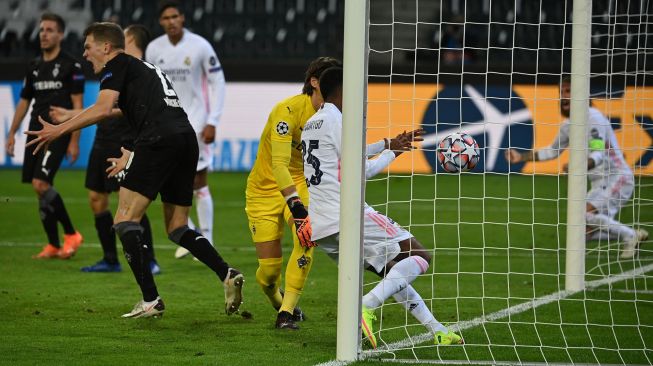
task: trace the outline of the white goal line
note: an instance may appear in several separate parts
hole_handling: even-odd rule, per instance
[[[473,319],[456,323],[449,327],[452,330],[457,332],[476,327],[485,323],[490,322],[518,314],[537,307],[559,301],[583,291],[572,291],[562,290],[557,292],[522,303],[490,314],[485,316],[481,316]],[[424,333],[414,337],[410,337],[403,340],[391,343],[380,347],[376,350],[363,351],[361,355],[361,360],[367,359],[371,357],[409,347],[432,340],[433,336],[429,333]],[[616,283],[638,276],[653,270],[653,264],[649,264],[645,266],[597,280],[586,282],[585,286],[585,290],[594,289],[599,287]],[[336,361],[334,360],[318,364],[315,366],[342,366],[347,365],[351,362]],[[483,364],[484,361],[461,360],[460,364],[479,363]],[[428,363],[456,363],[456,361],[440,361],[434,360]],[[544,365],[544,363],[522,363],[522,365]],[[493,361],[487,364],[497,364],[497,361]],[[398,362],[396,359],[391,361]]]

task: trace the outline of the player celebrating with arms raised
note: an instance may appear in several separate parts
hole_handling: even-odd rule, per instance
[[[143,241],[143,228],[139,223],[148,206],[160,193],[163,204],[165,225],[170,240],[184,247],[217,274],[224,286],[226,314],[236,313],[242,301],[243,274],[228,265],[216,251],[207,239],[187,226],[189,210],[192,202],[192,188],[198,156],[198,147],[194,132],[170,82],[159,68],[124,53],[125,38],[121,28],[114,23],[94,23],[85,30],[84,56],[92,63],[94,72],[100,75],[100,90],[96,103],[65,123],[52,125],[39,118],[43,126],[43,130],[26,132],[36,138],[29,144],[36,145],[35,152],[61,136],[109,117],[124,115],[135,132],[134,152],[122,148],[123,156],[110,160],[115,164],[109,171],[111,177],[125,169],[125,178],[120,186],[118,207],[114,220],[114,227],[122,243],[127,261],[141,290],[143,299],[136,304],[132,311],[122,316],[132,318],[158,316],[164,312],[164,304],[160,297],[144,254],[149,244]],[[113,110],[117,102],[119,109]]]
[[[376,318],[374,312],[390,295],[415,316],[434,336],[434,343],[438,345],[463,344],[462,338],[442,325],[433,315],[411,283],[428,269],[431,256],[414,236],[389,218],[365,204],[363,243],[364,259],[367,269],[384,278],[362,298],[362,330],[375,349],[377,344],[373,329]],[[302,146],[304,153],[304,174],[308,186],[311,202],[309,210],[313,228],[312,239],[332,258],[337,260],[339,255],[340,207],[340,169],[342,122],[342,68],[336,67],[324,71],[319,81],[320,90],[325,101],[324,105],[306,124],[302,133]],[[411,150],[413,141],[422,141],[423,129],[405,132],[390,140],[386,139],[367,146],[368,157],[378,155],[376,159],[366,161],[366,177],[370,178],[381,171],[403,152]]]
[[[319,89],[318,81],[322,72],[329,67],[340,65],[338,60],[328,57],[319,57],[311,62],[306,72],[302,94],[285,99],[276,105],[270,114],[261,136],[256,160],[247,180],[246,199],[246,211],[252,238],[255,244],[259,264],[256,274],[257,281],[277,312],[276,329],[298,329],[296,322],[303,320],[303,313],[296,307],[312,264],[313,244],[310,239],[310,223],[305,206],[308,202],[308,192],[304,179],[300,143],[301,130],[306,122],[315,112],[323,102]],[[281,238],[286,223],[301,237],[293,235],[293,249],[286,270],[284,296],[280,291],[280,283],[282,264]]]
[[[176,1],[163,1],[159,9],[159,23],[166,33],[153,40],[146,49],[146,60],[162,69],[171,80],[197,137],[200,153],[193,187],[200,232],[213,244],[213,202],[207,179],[207,173],[213,162],[213,146],[216,128],[223,110],[225,90],[225,77],[220,63],[210,43],[200,36],[191,32],[183,27],[185,19],[180,4]],[[181,247],[175,253],[175,258],[181,258],[187,255],[188,251]]]
[[[18,105],[8,134],[6,148],[9,157],[14,155],[15,135],[28,109],[31,99],[35,100],[28,129],[37,130],[41,128],[37,118],[49,119],[49,107],[54,106],[81,109],[84,89],[84,76],[79,62],[60,48],[66,24],[58,14],[46,13],[41,16],[39,35],[42,56],[30,64],[29,72],[26,76]],[[66,153],[70,162],[77,160],[79,130],[51,144],[37,154],[33,154],[33,147],[26,146],[22,170],[22,182],[31,184],[38,197],[40,217],[49,242],[35,258],[39,259],[54,258],[67,259],[74,255],[83,240],[81,234],[75,230],[64,204],[63,199],[53,186],[54,178]],[[64,244],[62,249],[59,239],[57,221],[62,224],[64,231]]]
[[[626,162],[618,145],[616,137],[608,119],[598,110],[590,106],[588,111],[587,134],[589,153],[587,163],[588,176],[590,180],[591,187],[586,196],[586,218],[588,235],[588,239],[600,239],[607,235],[624,241],[620,258],[625,259],[632,258],[637,250],[640,243],[648,239],[648,232],[643,229],[636,230],[613,219],[619,210],[631,197],[634,187],[634,177],[632,171]],[[562,122],[558,135],[548,148],[524,152],[520,152],[514,149],[508,149],[505,153],[506,160],[512,164],[529,161],[543,161],[557,158],[569,145],[569,127],[571,84],[571,78],[563,78],[560,87],[560,113],[567,118]],[[562,170],[567,171],[567,164]]]

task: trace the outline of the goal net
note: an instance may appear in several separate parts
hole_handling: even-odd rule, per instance
[[[602,137],[603,149],[591,144],[595,133],[583,134],[580,155],[592,159],[594,151],[601,151],[603,159],[590,175],[599,171],[622,180],[588,181],[586,191],[597,190],[588,202],[607,202],[592,219],[584,246],[584,290],[577,291],[566,287],[568,211],[569,176],[566,172],[570,149],[550,161],[509,163],[504,154],[512,148],[524,155],[553,145],[565,119],[560,110],[560,86],[564,76],[572,74],[573,1],[523,0],[370,0],[366,139],[368,143],[422,127],[426,132],[424,142],[413,152],[401,155],[386,172],[366,182],[365,202],[409,230],[432,255],[431,267],[411,284],[438,320],[465,339],[463,346],[435,346],[433,334],[411,314],[412,300],[402,303],[390,298],[377,310],[374,326],[378,349],[362,339],[360,358],[420,363],[527,364],[653,364],[653,241],[644,238],[643,229],[653,234],[653,3],[649,0],[611,0],[588,2],[591,9],[589,33],[588,78],[591,107],[608,120],[617,142]],[[481,162],[472,172],[457,174],[445,173],[437,164],[436,147],[441,138],[456,131],[471,134],[481,146]],[[366,271],[363,276],[363,295],[379,283],[380,277]],[[633,257],[621,258],[633,232],[640,237]],[[618,154],[622,154],[633,176],[616,170]],[[584,96],[570,95],[572,103]]]

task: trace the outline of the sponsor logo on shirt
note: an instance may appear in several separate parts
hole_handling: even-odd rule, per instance
[[[34,82],[34,89],[41,91],[42,90],[53,90],[60,89],[63,87],[63,83],[60,81],[49,80],[51,81],[40,81]]]

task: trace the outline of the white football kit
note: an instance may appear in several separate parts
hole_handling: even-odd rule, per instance
[[[589,108],[587,130],[587,138],[589,149],[589,156],[595,163],[594,168],[588,171],[591,187],[586,196],[587,202],[591,204],[601,213],[610,217],[614,217],[620,209],[631,197],[634,187],[634,178],[633,173],[625,160],[617,142],[616,137],[608,119],[599,111],[594,108]],[[558,157],[569,145],[569,119],[565,119],[562,123],[558,134],[550,146],[537,151],[538,160],[549,160]]]
[[[184,28],[181,40],[175,46],[171,43],[167,35],[162,35],[151,42],[146,49],[146,60],[162,69],[172,82],[174,88],[194,130],[197,134],[200,153],[197,171],[212,167],[213,159],[212,144],[205,144],[200,137],[205,125],[217,126],[223,110],[225,90],[225,80],[223,70],[216,54],[209,42],[200,36]]]
[[[340,181],[341,136],[342,128],[342,114],[335,105],[326,102],[323,107],[307,121],[302,133],[302,141],[304,168],[304,173],[309,190],[310,202],[308,209],[312,227],[312,239],[331,257],[337,261],[339,249]],[[411,234],[389,218],[365,204],[364,209],[364,262],[378,271],[382,270],[386,264],[397,256],[400,251],[399,242],[411,238]],[[394,160],[395,156],[391,150],[384,150],[384,140],[367,146],[368,156],[378,155],[376,159],[366,161],[366,177],[374,176]]]

